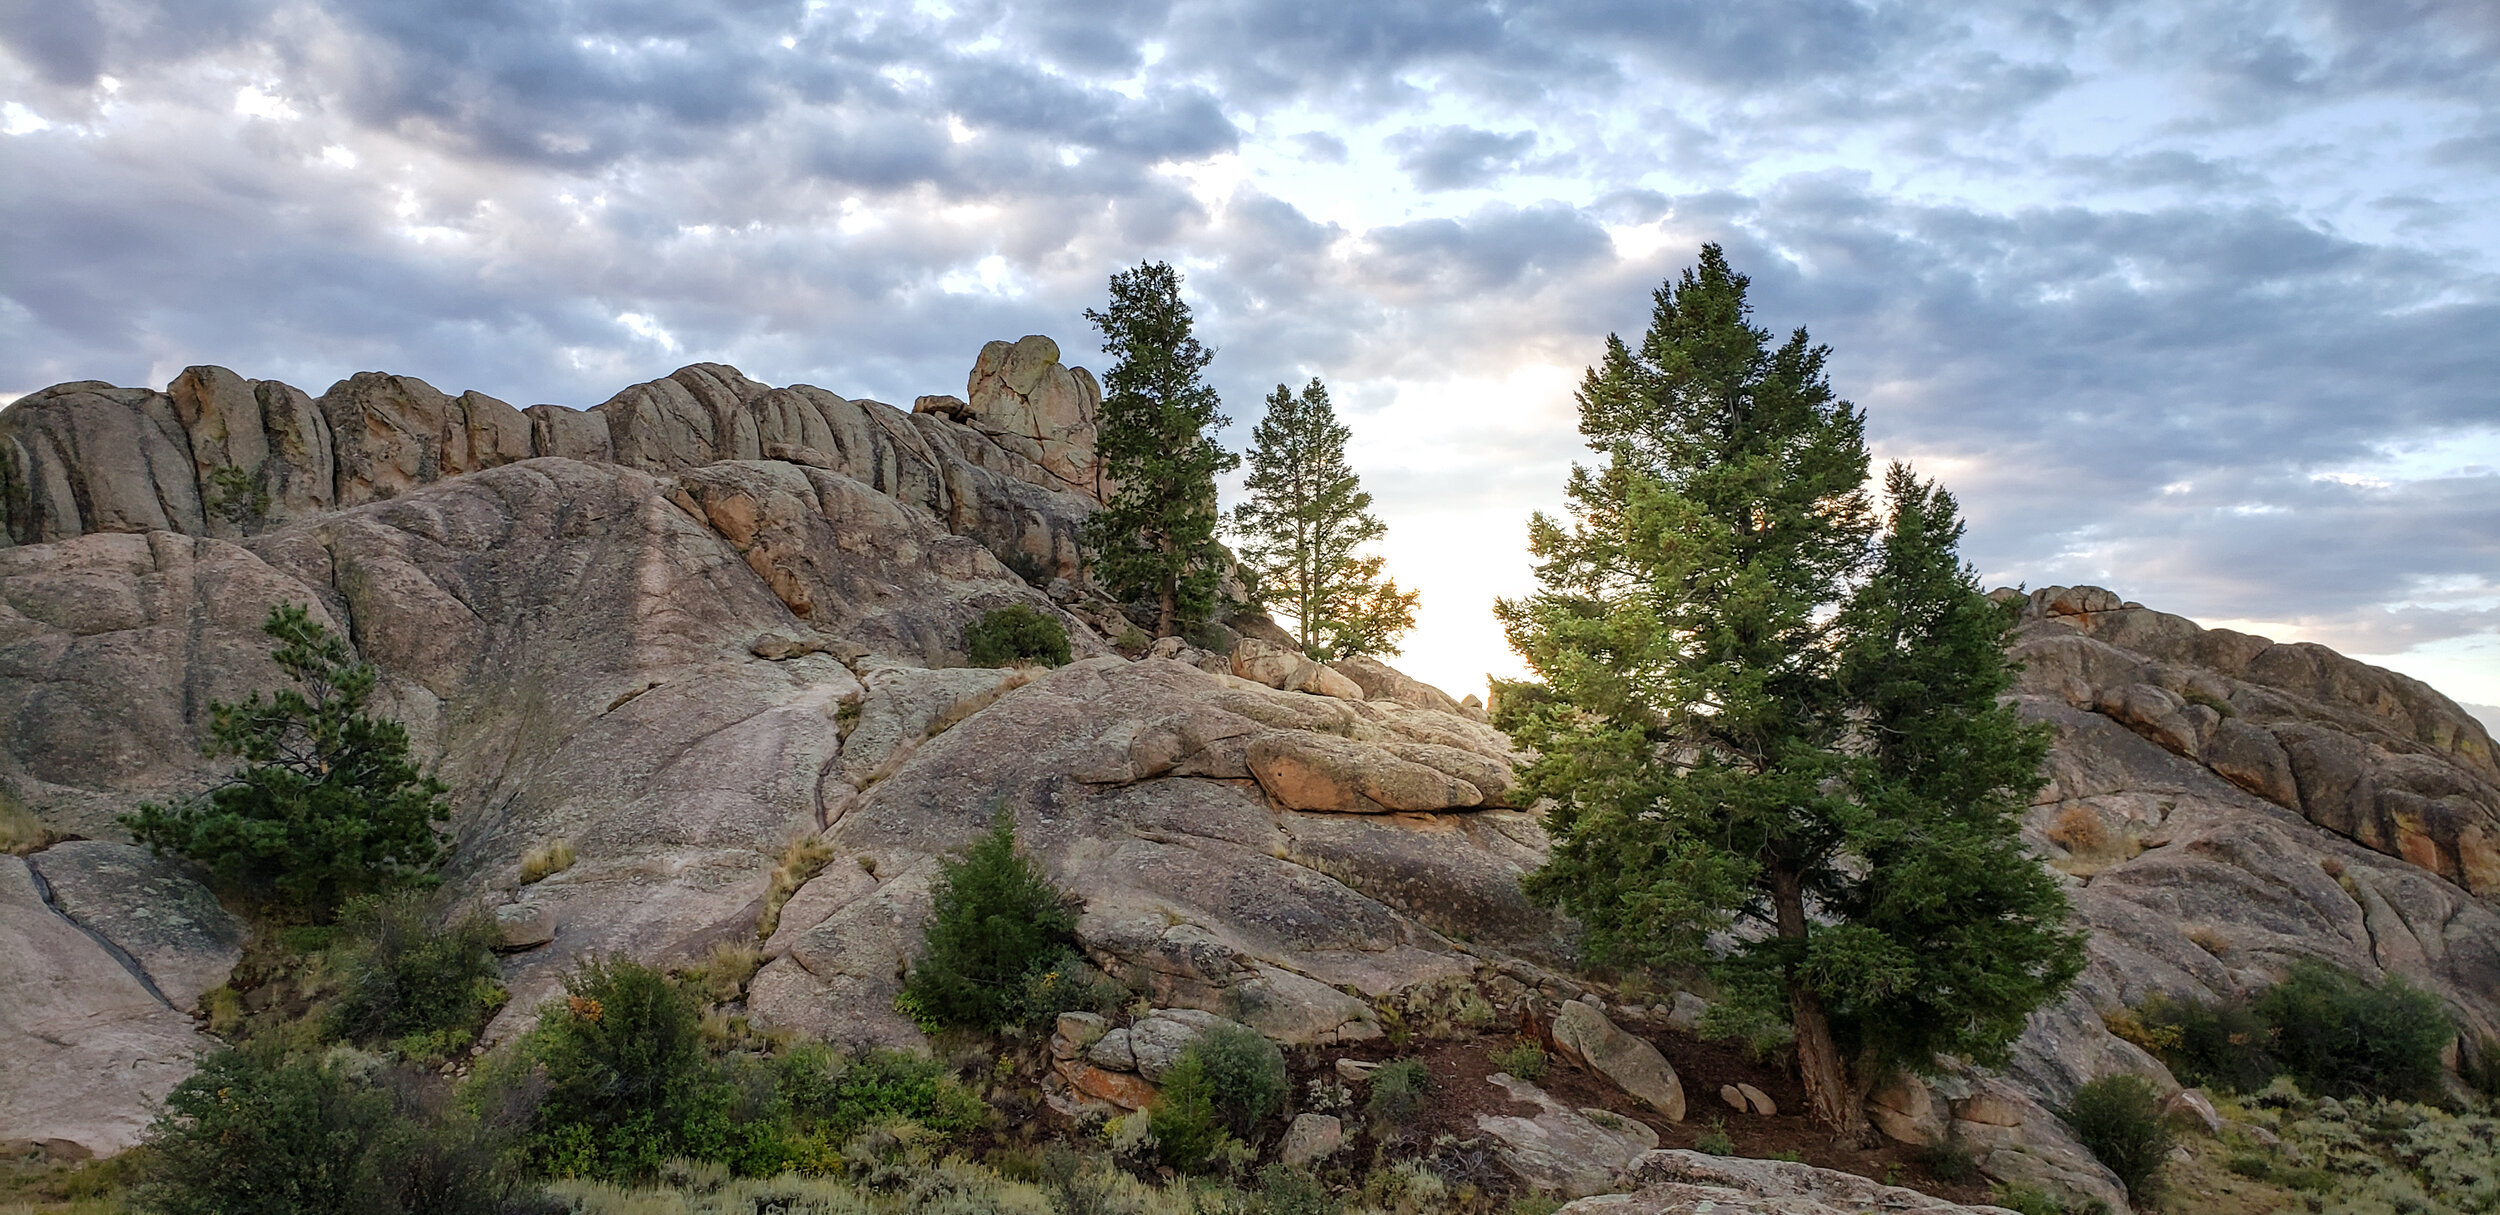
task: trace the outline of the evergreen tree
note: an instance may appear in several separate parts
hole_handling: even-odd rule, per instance
[[[1233,510],[1233,528],[1242,538],[1241,555],[1261,604],[1286,613],[1307,656],[1323,660],[1367,653],[1396,653],[1395,638],[1412,626],[1418,595],[1381,578],[1382,557],[1357,555],[1355,550],[1384,536],[1386,527],[1370,511],[1372,499],[1346,461],[1345,449],[1352,432],[1337,419],[1325,386],[1314,377],[1297,397],[1282,383],[1266,401],[1266,415],[1254,429],[1245,486],[1251,496]]]
[[[2051,733],[1998,699],[2012,686],[2014,670],[2003,656],[2011,615],[1984,596],[1956,551],[1964,530],[1953,496],[1895,463],[1885,479],[1892,514],[1873,573],[1840,613],[1838,679],[1853,718],[1851,785],[1865,820],[1854,826],[1850,849],[1864,864],[1839,875],[1824,897],[1836,921],[1857,933],[1853,972],[1836,969],[1822,980],[1841,1034],[1862,1062],[1861,1091],[1889,1067],[1919,1067],[1939,1053],[1992,1061],[2021,1030],[2028,1014],[2061,991],[2083,966],[2082,934],[2064,930],[2069,905],[2053,878],[2027,854],[2017,834],[2020,816],[2042,784]]]
[[[920,956],[913,962],[904,990],[921,1013],[943,1024],[990,1029],[1012,1024],[1024,1013],[1023,996],[1038,971],[1071,963],[1078,902],[1054,885],[1043,868],[1016,848],[1013,817],[1002,805],[995,816],[992,830],[975,841],[962,860],[941,860]]]
[[[1180,295],[1181,278],[1168,264],[1157,262],[1112,275],[1109,309],[1085,314],[1104,335],[1103,349],[1116,360],[1105,376],[1097,444],[1107,474],[1118,486],[1111,501],[1087,521],[1086,535],[1097,577],[1107,591],[1126,602],[1151,597],[1157,606],[1156,635],[1171,636],[1204,621],[1213,609],[1225,557],[1214,536],[1219,519],[1214,477],[1239,461],[1215,443],[1209,432],[1228,424],[1216,394],[1201,375],[1212,354],[1193,336],[1191,311]]]
[[[240,704],[212,703],[212,755],[240,757],[245,763],[226,782],[201,799],[169,808],[151,804],[120,820],[137,841],[198,860],[230,888],[325,917],[349,896],[421,879],[439,850],[432,824],[443,818],[442,783],[423,775],[411,758],[404,726],[366,712],[378,673],[295,604],[273,607],[263,630],[280,644],[272,656],[296,684],[265,701],[257,691]]]
[[[1497,606],[1511,640],[1542,682],[1503,687],[1503,726],[1538,757],[1524,775],[1531,791],[1555,798],[1550,861],[1528,881],[1531,893],[1580,917],[1594,957],[1639,965],[1711,965],[1724,986],[1723,1025],[1754,1016],[1787,1022],[1812,1115],[1844,1133],[1863,1133],[1862,1097],[1888,1063],[1940,1042],[1978,1051],[2069,976],[2057,946],[2055,889],[2008,876],[2001,894],[2027,916],[2003,931],[2023,949],[1947,959],[1922,950],[1949,935],[1980,861],[2006,866],[2009,814],[2036,781],[2037,739],[2002,722],[1961,728],[1943,718],[1992,701],[2004,680],[1961,633],[1905,626],[1891,651],[1856,643],[1887,610],[1933,594],[1938,552],[1961,587],[1951,548],[1959,528],[1924,498],[1908,519],[1919,539],[1890,543],[1877,563],[1861,414],[1832,393],[1823,369],[1828,353],[1799,329],[1778,347],[1747,319],[1746,284],[1715,246],[1704,246],[1699,265],[1656,293],[1652,323],[1637,351],[1614,337],[1581,388],[1582,432],[1606,463],[1572,470],[1569,526],[1540,514],[1530,525],[1540,591]],[[1915,998],[1930,986],[1985,1005],[1940,1018]],[[1967,595],[1914,618],[1969,623]],[[1942,770],[1955,747],[1987,751],[1962,777]],[[1706,938],[1739,925],[1744,947],[1713,957]],[[1923,676],[1933,705],[1883,700]],[[1922,1039],[1917,1015],[1948,1022]]]

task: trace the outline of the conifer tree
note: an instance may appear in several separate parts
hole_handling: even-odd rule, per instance
[[[1582,431],[1604,465],[1572,470],[1569,525],[1539,514],[1530,525],[1540,590],[1496,606],[1511,640],[1542,682],[1503,686],[1502,725],[1538,757],[1524,774],[1530,791],[1555,798],[1550,861],[1528,881],[1531,893],[1580,917],[1593,956],[1640,965],[1710,965],[1723,984],[1720,1022],[1785,1021],[1812,1115],[1844,1134],[1863,1134],[1863,1095],[1891,1064],[1943,1043],[1982,1054],[2070,976],[2053,888],[2000,873],[2001,886],[1980,892],[1974,867],[2032,868],[2002,846],[2038,764],[2037,740],[2002,720],[1965,728],[1942,718],[1992,703],[2005,681],[1968,632],[1904,627],[1891,649],[1857,642],[1921,595],[1946,601],[1907,618],[1969,623],[1970,599],[1937,590],[1937,559],[1963,579],[1932,497],[1919,497],[1905,520],[1918,539],[1887,544],[1878,562],[1861,413],[1833,394],[1823,369],[1828,353],[1799,330],[1778,346],[1749,320],[1745,280],[1711,244],[1695,267],[1656,293],[1652,322],[1637,351],[1614,337],[1581,388]],[[2006,936],[1995,953],[1944,959],[1927,950],[1964,914],[1948,900],[1975,895]],[[1943,1018],[1919,999],[1929,989],[1981,1005]],[[1880,695],[1926,676],[1928,705]],[[1730,927],[1751,944],[1714,956],[1707,938]]]
[[[1110,502],[1087,521],[1086,532],[1097,578],[1110,593],[1126,602],[1150,597],[1156,604],[1156,635],[1171,636],[1204,621],[1213,609],[1225,557],[1214,536],[1219,521],[1214,476],[1235,467],[1239,459],[1216,444],[1210,432],[1228,424],[1217,395],[1201,376],[1212,355],[1193,335],[1191,311],[1180,295],[1181,278],[1167,263],[1155,262],[1112,275],[1109,308],[1085,314],[1104,335],[1103,349],[1116,360],[1105,376],[1097,444],[1107,475],[1119,486]]]
[[[1292,622],[1297,640],[1308,657],[1326,660],[1370,653],[1396,653],[1395,638],[1412,627],[1418,595],[1380,577],[1384,558],[1355,551],[1385,535],[1385,526],[1370,511],[1372,499],[1346,461],[1345,447],[1352,434],[1336,417],[1325,385],[1314,377],[1298,396],[1281,383],[1267,399],[1265,416],[1254,429],[1245,486],[1251,496],[1233,510],[1233,528],[1242,539],[1241,556],[1261,605],[1282,610]]]

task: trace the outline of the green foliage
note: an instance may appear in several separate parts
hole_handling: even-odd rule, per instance
[[[1019,1022],[1025,1014],[1027,980],[1061,962],[1073,944],[1076,915],[1072,898],[1057,888],[1039,866],[1016,849],[1012,815],[1001,808],[990,831],[976,841],[961,860],[942,861],[920,955],[912,967],[903,993],[924,1013],[940,1024],[990,1030]]]
[[[2280,982],[2247,1001],[2174,1001],[2156,997],[2136,1012],[2137,1019],[2167,1037],[2175,1034],[2175,1046],[2157,1052],[2184,1080],[2230,1091],[2253,1092],[2277,1074],[2293,1076],[2304,1090],[2329,1095],[2432,1099],[2442,1090],[2443,1052],[2456,1032],[2435,998],[2394,978],[2376,987],[2319,962],[2302,960]]]
[[[2174,1133],[2160,1109],[2161,1095],[2149,1081],[2132,1074],[2116,1074],[2091,1080],[2080,1087],[2063,1116],[2086,1147],[2123,1182],[2131,1198],[2141,1203],[2156,1193],[2159,1173],[2175,1143]]]
[[[1084,529],[1096,578],[1120,600],[1153,599],[1157,608],[1156,636],[1175,636],[1206,619],[1213,610],[1225,556],[1214,538],[1219,519],[1214,476],[1235,467],[1239,459],[1216,445],[1211,434],[1228,424],[1217,395],[1201,376],[1212,355],[1193,335],[1190,308],[1180,297],[1181,278],[1169,265],[1157,261],[1112,276],[1108,310],[1087,312],[1115,361],[1104,377],[1097,449],[1117,490],[1109,503],[1089,518]]]
[[[2427,1105],[2369,1098],[2307,1098],[2289,1083],[2277,1083],[2246,1108],[2229,1111],[2231,1117],[2267,1131],[2272,1143],[2240,1142],[2229,1163],[2232,1170],[2306,1193],[2312,1207],[2335,1215],[2411,1215],[2430,1212],[2487,1215],[2500,1211],[2500,1119],[2475,1114],[2451,1114]]]
[[[1369,1080],[1365,1111],[1377,1130],[1401,1128],[1415,1120],[1424,1109],[1424,1102],[1432,1087],[1432,1079],[1422,1060],[1409,1058],[1385,1062],[1375,1069]]]
[[[263,629],[280,644],[272,655],[298,686],[279,690],[265,702],[257,691],[240,704],[212,702],[212,754],[244,761],[227,782],[199,800],[171,807],[148,804],[120,820],[138,841],[197,860],[228,888],[325,918],[349,895],[407,884],[423,877],[439,851],[432,824],[443,817],[443,784],[423,775],[411,760],[405,727],[365,712],[378,673],[295,604],[274,607]]]
[[[2322,963],[2305,960],[2294,964],[2285,978],[2256,997],[2251,1010],[2272,1029],[2272,1052],[2284,1071],[2299,1080],[2305,1090],[2332,1096],[2374,1096],[2419,1100],[2436,1099],[2442,1090],[2442,1054],[2456,1032],[2435,997],[2394,977],[2375,987]]]
[[[1179,1172],[1194,1173],[1205,1168],[1218,1157],[1228,1137],[1216,1106],[1217,1092],[1203,1060],[1187,1052],[1164,1075],[1148,1118],[1159,1157]]]
[[[999,667],[1030,660],[1054,667],[1064,665],[1071,660],[1070,642],[1063,620],[1022,603],[988,611],[966,628],[966,645],[969,662],[977,666]]]
[[[1232,511],[1232,528],[1241,539],[1241,556],[1255,599],[1263,606],[1280,610],[1291,622],[1306,655],[1324,661],[1361,654],[1396,654],[1395,638],[1412,627],[1418,595],[1381,578],[1382,556],[1357,556],[1356,550],[1384,536],[1386,526],[1370,511],[1372,499],[1344,458],[1351,431],[1338,421],[1325,387],[1314,377],[1298,396],[1281,383],[1266,401],[1266,416],[1254,429],[1244,486],[1249,496]]]
[[[1283,1055],[1277,1045],[1253,1029],[1227,1022],[1210,1029],[1190,1045],[1185,1054],[1200,1063],[1210,1089],[1216,1118],[1235,1136],[1246,1141],[1253,1138],[1259,1123],[1281,1108],[1290,1084]]]
[[[1566,486],[1572,518],[1535,517],[1529,530],[1540,590],[1496,606],[1510,640],[1541,682],[1501,687],[1501,724],[1535,760],[1522,775],[1529,795],[1551,797],[1554,848],[1528,890],[1579,918],[1593,959],[1657,967],[1712,965],[1727,999],[1790,1023],[1814,1115],[1833,1123],[1856,1120],[1844,1058],[1882,1066],[1940,1051],[1988,1058],[2080,968],[2080,941],[2063,930],[2064,898],[2024,855],[2012,819],[2038,784],[2043,741],[1994,700],[2009,682],[1999,647],[2007,619],[1983,598],[1955,553],[1961,530],[1951,498],[1896,468],[1891,529],[1877,542],[1861,414],[1829,388],[1825,351],[1799,330],[1778,346],[1747,320],[1746,282],[1708,245],[1698,267],[1657,292],[1652,324],[1637,351],[1615,337],[1580,389],[1581,429],[1604,466],[1575,468]],[[1706,941],[1742,920],[1753,944],[1715,958]]]
[[[1250,1204],[1250,1215],[1339,1215],[1344,1206],[1319,1179],[1306,1170],[1280,1163],[1270,1163],[1257,1173],[1258,1186]]]
[[[1696,1136],[1695,1150],[1707,1155],[1724,1156],[1736,1156],[1736,1149],[1731,1136],[1727,1133],[1724,1118],[1714,1115],[1709,1121],[1709,1128]]]
[[[847,1060],[820,1044],[805,1044],[793,1048],[775,1062],[777,1087],[799,1132],[840,1142],[880,1121],[904,1117],[942,1136],[955,1136],[981,1127],[989,1117],[988,1107],[934,1059],[902,1051],[871,1049]]]
[[[468,1046],[483,1023],[506,999],[492,951],[500,936],[492,917],[474,909],[438,931],[434,925],[430,900],[415,891],[353,899],[342,910],[340,926],[344,940],[331,951],[330,970],[338,976],[342,990],[329,1010],[329,1031],[338,1038],[367,1045],[386,1044],[413,1061],[438,1061]]]
[[[484,1215],[498,1210],[518,1180],[485,1127],[450,1111],[417,1109],[404,1086],[358,1073],[348,1062],[286,1055],[272,1045],[258,1045],[211,1055],[167,1096],[164,1111],[149,1131],[146,1176],[135,1196],[139,1208],[168,1215],[301,1215],[312,1212],[434,1212]]]
[[[1919,1149],[1916,1158],[1919,1164],[1938,1180],[1950,1183],[1958,1183],[1969,1179],[1977,1174],[1977,1162],[1972,1152],[1962,1144],[1952,1139],[1946,1139]]]
[[[248,532],[256,531],[265,519],[272,502],[267,489],[252,475],[232,465],[216,468],[210,475],[210,493],[206,504],[208,511]]]
[[[1062,947],[1026,971],[1018,997],[1017,1021],[1032,1028],[1051,1025],[1062,1012],[1087,1012],[1104,1015],[1116,1012],[1131,997],[1128,989],[1084,960],[1074,949]]]
[[[649,1178],[667,1159],[720,1154],[720,1129],[731,1097],[707,1055],[696,998],[656,969],[626,959],[592,960],[566,977],[567,999],[547,1005],[521,1049],[544,1091],[536,1106],[530,1148],[538,1164],[552,1175],[616,1179]]]
[[[2019,1215],[2067,1215],[2065,1206],[2044,1191],[2024,1185],[2008,1183],[1992,1188],[1991,1203],[2014,1211]]]
[[[1548,1059],[1542,1047],[1534,1041],[1522,1040],[1511,1047],[1491,1053],[1490,1060],[1497,1070],[1507,1073],[1523,1081],[1535,1082],[1541,1079],[1547,1069]]]

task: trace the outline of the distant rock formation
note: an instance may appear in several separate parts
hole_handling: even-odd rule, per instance
[[[0,411],[0,786],[70,841],[0,868],[0,1140],[55,1140],[100,1153],[127,1146],[206,1040],[186,1016],[235,954],[238,929],[186,872],[126,846],[116,815],[208,788],[225,767],[201,757],[210,704],[281,683],[259,626],[273,604],[302,603],[382,670],[381,700],[453,793],[447,888],[508,926],[511,1003],[487,1036],[510,1037],[580,958],[609,952],[674,963],[769,929],[744,1007],[760,1023],[848,1043],[918,1043],[895,1001],[939,864],[1007,809],[1033,855],[1086,900],[1079,943],[1178,1026],[1218,1013],[1288,1043],[1340,1043],[1383,1033],[1386,1008],[1422,1008],[1460,993],[1552,1034],[1658,1111],[1682,1105],[1674,1073],[1576,1011],[1569,926],[1519,892],[1548,842],[1515,786],[1518,756],[1481,710],[1369,659],[1315,664],[1259,615],[1142,648],[1077,565],[1077,535],[1109,488],[1092,448],[1099,389],[1043,338],[985,346],[962,397],[921,397],[912,413],[698,364],[581,412],[443,394],[411,378],[362,373],[313,398],[285,385],[194,367],[162,393],[84,382],[41,390]],[[2155,994],[2207,999],[2253,992],[2302,957],[2424,986],[2478,1039],[2500,1035],[2500,769],[2483,725],[2421,683],[2311,647],[2204,629],[2085,586],[2012,596],[2021,711],[2057,729],[2050,776],[2023,829],[2091,929],[2088,970],[2067,998],[2035,1015],[2001,1074],[1957,1066],[1876,1090],[1874,1122],[1897,1139],[1964,1143],[1992,1177],[2115,1201],[2124,1195],[2053,1113],[2085,1079],[2122,1070],[2176,1082],[2102,1020]],[[1507,1121],[1520,1164],[1596,1185],[1648,1145],[1563,1108]],[[1077,661],[1056,670],[965,668],[962,631],[985,611],[1018,604],[1065,623]],[[820,837],[836,858],[765,920],[771,870],[794,837]],[[1151,1077],[1068,1056],[1067,1099],[1140,1098]],[[578,859],[554,874],[524,873],[524,856],[563,839]],[[1702,1002],[1688,992],[1650,1016],[1689,1027]],[[1603,1140],[1604,1163],[1536,1147]]]

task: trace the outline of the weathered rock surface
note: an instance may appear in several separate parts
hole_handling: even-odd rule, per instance
[[[1332,1115],[1305,1112],[1295,1116],[1281,1140],[1278,1149],[1278,1159],[1287,1165],[1302,1167],[1332,1155],[1343,1146],[1345,1137],[1342,1120]]]
[[[1793,1162],[1712,1156],[1684,1149],[1646,1152],[1628,1167],[1626,1181],[1636,1187],[1632,1192],[1582,1198],[1560,1209],[1568,1215],[1678,1215],[1688,1212],[1711,1212],[1715,1215],[1860,1215],[1872,1211],[1926,1212],[1935,1215],[2012,1215],[2002,1207],[1961,1205],[1901,1187],[1886,1186],[1860,1176]]]
[[[1619,1175],[1643,1153],[1657,1148],[1657,1133],[1645,1124],[1601,1110],[1572,1110],[1536,1086],[1499,1072],[1487,1081],[1505,1092],[1513,1103],[1534,1108],[1532,1115],[1477,1114],[1477,1128],[1494,1140],[1496,1154],[1509,1169],[1534,1189],[1573,1198],[1615,1190]]]
[[[1687,1104],[1677,1072],[1651,1043],[1619,1029],[1602,1011],[1584,1000],[1564,1002],[1550,1025],[1553,1041],[1567,1060],[1589,1067],[1673,1121],[1683,1121]]]
[[[0,1061],[0,1140],[62,1140],[101,1156],[136,1144],[163,1095],[191,1071],[198,1056],[214,1044],[193,1030],[191,1019],[160,998],[98,940],[45,903],[30,865],[20,857],[0,856]]]
[[[77,925],[123,952],[171,1007],[186,1012],[196,1009],[205,990],[224,984],[243,951],[247,929],[184,865],[131,845],[94,840],[60,842],[26,859],[49,890],[53,907]]]

